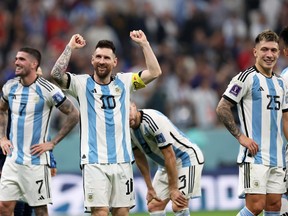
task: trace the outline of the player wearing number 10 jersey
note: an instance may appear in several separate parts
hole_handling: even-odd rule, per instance
[[[91,62],[94,70],[92,75],[75,75],[65,72],[73,49],[85,47],[86,43],[82,36],[78,34],[73,35],[65,50],[59,58],[52,70],[51,75],[62,88],[66,88],[68,93],[78,99],[80,109],[81,129],[81,160],[84,182],[84,200],[85,207],[91,208],[92,215],[108,215],[111,206],[112,215],[128,215],[130,207],[135,206],[135,200],[133,188],[133,172],[132,168],[133,156],[129,128],[129,115],[130,95],[131,91],[141,88],[156,78],[161,74],[160,66],[144,33],[140,30],[130,32],[130,36],[142,49],[146,62],[147,69],[137,73],[116,73],[116,75],[112,75],[113,70],[117,64],[117,59],[113,42],[106,40],[100,40],[97,44],[91,59]]]

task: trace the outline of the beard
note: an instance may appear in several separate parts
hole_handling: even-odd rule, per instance
[[[99,69],[99,66],[98,66],[96,67],[95,68],[95,72],[97,76],[101,79],[104,79],[111,76],[112,69],[111,71],[111,69],[106,67],[104,69],[103,67]]]

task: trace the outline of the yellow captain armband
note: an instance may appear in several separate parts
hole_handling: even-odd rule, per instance
[[[140,77],[138,73],[134,73],[132,76],[132,83],[134,87],[135,90],[137,90],[145,87],[146,86],[142,79]]]

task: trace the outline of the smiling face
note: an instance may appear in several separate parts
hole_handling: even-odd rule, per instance
[[[98,78],[101,80],[106,80],[106,79],[110,81],[110,78],[113,68],[116,67],[117,63],[117,59],[115,55],[111,49],[107,48],[100,48],[98,47],[95,51],[92,56],[91,63],[92,63],[94,70],[95,75],[96,73],[96,78]]]
[[[15,59],[15,67],[16,65],[15,74],[17,76],[24,77],[29,75],[32,71],[36,71],[37,65],[38,67],[38,63],[37,61],[34,57],[27,53],[22,51],[18,51],[16,56]]]
[[[273,69],[276,64],[279,57],[280,52],[278,43],[274,41],[269,41],[263,40],[256,44],[256,45],[253,52],[256,59],[256,66],[258,70],[268,76],[271,76]]]

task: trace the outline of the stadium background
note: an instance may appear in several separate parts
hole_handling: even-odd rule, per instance
[[[133,99],[140,108],[154,108],[164,113],[195,142],[199,144],[204,153],[206,160],[203,176],[203,198],[191,201],[191,211],[232,210],[242,208],[243,202],[237,198],[237,167],[235,163],[238,144],[216,119],[215,108],[231,77],[254,62],[254,58],[251,51],[254,37],[261,31],[268,28],[279,32],[283,27],[288,25],[288,0],[241,0],[237,1],[225,0],[165,0],[161,1],[145,0],[5,0],[0,0],[0,87],[14,75],[14,60],[17,50],[23,46],[31,46],[40,50],[43,56],[41,65],[44,77],[50,80],[49,73],[73,33],[81,33],[87,41],[86,47],[73,53],[68,71],[79,74],[91,72],[90,57],[98,40],[103,38],[113,40],[116,44],[119,63],[115,71],[140,71],[145,65],[141,50],[130,41],[129,30],[141,29],[145,32],[159,60],[163,73],[161,77],[146,88],[134,94]],[[54,205],[50,206],[52,213],[81,214],[83,210],[81,172],[79,166],[79,127],[76,127],[69,135],[55,150],[58,167],[58,174],[53,180]],[[132,212],[145,212],[145,185],[135,166],[135,185],[137,204]],[[60,128],[61,118],[59,112],[53,111],[52,134]],[[274,72],[279,73],[288,63],[282,55]],[[152,176],[157,167],[152,163]]]

